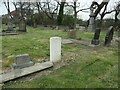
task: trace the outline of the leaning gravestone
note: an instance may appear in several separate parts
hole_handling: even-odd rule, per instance
[[[98,28],[96,28],[95,32],[94,37],[91,42],[91,44],[98,45],[99,43],[99,42],[100,31],[102,31]]]
[[[50,61],[53,62],[57,62],[61,60],[61,37],[51,37],[50,40]]]
[[[105,39],[104,46],[109,46],[111,42],[112,38],[113,40],[114,29],[113,31],[113,26],[110,26],[106,34]]]
[[[27,54],[21,54],[23,55],[18,55],[16,56],[13,64],[12,63],[12,68],[15,69],[20,69],[26,67],[34,65],[33,64],[32,60],[31,62],[30,60],[30,56]]]

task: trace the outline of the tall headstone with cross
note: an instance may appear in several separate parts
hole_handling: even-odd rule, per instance
[[[90,15],[88,16],[90,16],[88,28],[88,31],[93,32],[95,31],[95,14],[93,12],[94,8],[92,6],[90,9]]]

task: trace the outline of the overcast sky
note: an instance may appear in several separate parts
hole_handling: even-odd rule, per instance
[[[80,7],[78,8],[82,8],[80,9],[85,8],[86,8],[90,6],[93,0],[79,0],[77,1],[80,2]],[[0,15],[7,14],[7,11],[3,3],[1,3],[5,0],[0,0]],[[82,12],[79,12],[78,15],[78,17],[84,20],[88,20],[89,18],[89,13]],[[120,1],[120,0],[110,0],[110,2],[109,2],[107,10],[109,11],[114,8],[115,4],[115,2],[116,2]],[[10,0],[10,7],[10,11],[13,11],[15,9],[12,3],[11,2],[12,1],[21,1],[19,0]],[[113,17],[114,13],[113,13],[109,15],[104,16],[107,18],[115,18]],[[40,1],[38,0],[20,0],[23,1],[33,1],[31,2]],[[93,1],[97,1],[99,3],[103,0],[95,0]],[[71,2],[73,0],[66,0],[67,2]],[[43,0],[44,2],[46,1],[44,0]],[[53,0],[48,0],[51,1]],[[87,11],[89,12],[89,10]]]

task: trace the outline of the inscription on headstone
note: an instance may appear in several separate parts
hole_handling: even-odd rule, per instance
[[[102,31],[98,28],[96,28],[95,32],[94,37],[91,42],[91,44],[98,45],[99,43],[99,42],[100,31]]]
[[[106,34],[105,39],[104,46],[109,46],[111,42],[112,38],[113,40],[114,29],[113,31],[113,26],[110,26]]]
[[[13,64],[12,65],[13,69],[23,68],[26,67],[34,65],[33,64],[32,60],[31,62],[30,60],[30,56],[27,54],[21,54],[23,55],[18,55],[16,56]]]

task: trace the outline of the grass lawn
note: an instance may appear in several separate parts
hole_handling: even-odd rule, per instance
[[[35,79],[26,81],[22,80],[23,82],[19,81],[6,83],[3,87],[6,88],[117,88],[118,86],[118,47],[117,43],[113,39],[111,46],[109,47],[103,47],[103,43],[106,32],[101,32],[100,38],[101,44],[100,46],[93,48],[79,44],[72,44],[62,45],[62,51],[63,55],[71,53],[76,55],[73,59],[68,56],[64,56],[66,57],[65,59],[69,61],[69,64],[54,71],[48,75],[45,75],[39,76]],[[2,40],[3,65],[3,69],[7,69],[13,61],[14,56],[18,54],[28,53],[33,61],[36,62],[40,62],[40,60],[47,58],[49,58],[49,38],[53,36],[59,36],[63,38],[67,38],[67,32],[65,32],[54,30],[45,30],[42,28],[34,28],[28,27],[28,33],[14,36],[4,36]],[[90,42],[93,36],[93,33],[87,32],[82,32],[78,31],[77,34],[77,38],[81,38],[85,41]]]

